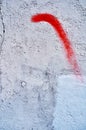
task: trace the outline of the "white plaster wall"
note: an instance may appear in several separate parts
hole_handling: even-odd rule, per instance
[[[85,80],[86,72],[86,1],[84,0],[44,0],[2,0],[0,3],[0,130],[44,130],[42,129],[49,130],[86,130],[86,116],[85,118],[86,112],[86,98],[85,100],[86,84]],[[47,24],[49,23],[38,23],[36,24],[31,22],[31,16],[37,13],[43,13],[45,12],[50,13],[58,17],[61,22],[71,41],[77,56],[78,62],[81,68],[82,74],[84,77],[84,83],[81,83],[73,77],[73,71],[65,58],[65,54],[61,45],[60,39],[56,36],[55,32],[52,27]],[[73,101],[76,105],[73,109]],[[71,97],[70,95],[73,91],[73,95]],[[82,104],[83,108],[79,106]],[[70,119],[68,116],[72,115]],[[81,116],[80,120],[77,119]],[[71,98],[73,99],[71,104]],[[74,102],[76,98],[77,102]],[[75,113],[79,113],[78,116]],[[72,85],[70,86],[69,81]],[[78,112],[77,109],[81,110]],[[79,94],[77,97],[77,92]],[[78,100],[81,98],[83,100]],[[69,111],[72,113],[70,115]],[[79,125],[81,121],[81,126]],[[67,98],[64,96],[67,95]]]

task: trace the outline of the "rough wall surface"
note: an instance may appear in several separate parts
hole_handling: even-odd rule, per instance
[[[86,95],[86,77],[85,79],[86,71],[86,0],[24,0],[0,0],[0,130],[62,130],[86,130]],[[45,12],[50,13],[56,16],[61,22],[71,41],[77,57],[79,65],[81,66],[81,70],[84,77],[84,83],[79,83],[79,81],[75,79],[73,75],[73,71],[65,58],[64,50],[59,39],[56,35],[54,30],[46,23],[39,23],[35,24],[31,22],[31,15],[38,13],[43,13]]]

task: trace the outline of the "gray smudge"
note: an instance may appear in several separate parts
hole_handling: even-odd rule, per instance
[[[0,94],[2,92],[2,88],[1,79],[1,58],[2,46],[4,41],[5,33],[5,25],[3,21],[2,6],[2,0],[0,0],[0,21],[2,25],[2,32],[0,32]]]

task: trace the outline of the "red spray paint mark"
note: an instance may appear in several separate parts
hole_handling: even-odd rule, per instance
[[[53,27],[56,31],[56,32],[59,36],[62,41],[64,47],[65,53],[66,51],[66,56],[68,61],[71,65],[73,69],[76,76],[79,76],[80,79],[82,79],[81,76],[81,74],[79,66],[76,59],[74,50],[73,49],[70,41],[67,36],[67,35],[58,19],[54,16],[50,14],[44,13],[42,14],[37,14],[33,16],[32,17],[31,21],[34,22],[39,22],[43,21],[47,22],[53,26]]]

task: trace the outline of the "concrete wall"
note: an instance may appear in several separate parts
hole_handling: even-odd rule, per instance
[[[81,69],[82,74],[85,78],[86,72],[86,0],[4,0],[0,1],[0,130],[44,130],[42,129],[49,130],[65,130],[85,130],[86,128],[85,122],[86,118],[83,116],[86,115],[86,109],[82,115],[82,125],[79,129],[78,124],[80,123],[78,122],[73,123],[73,120],[68,118],[64,119],[70,124],[66,124],[62,117],[63,116],[58,114],[55,116],[54,114],[60,112],[55,112],[58,107],[56,106],[61,106],[60,111],[62,107],[58,102],[64,104],[64,100],[61,100],[64,96],[65,89],[62,89],[65,87],[71,93],[72,89],[71,89],[69,84],[64,84],[64,82],[69,82],[70,80],[69,76],[74,74],[72,69],[68,62],[65,58],[65,53],[60,41],[59,37],[57,37],[55,32],[52,27],[47,24],[49,23],[38,23],[36,24],[31,22],[31,16],[37,13],[46,13],[44,12],[50,13],[54,15],[59,19],[68,35],[76,54],[77,59]],[[76,85],[78,88],[78,80],[76,81],[71,79],[71,83],[74,82],[73,87],[76,88],[72,91],[75,92],[75,96],[77,96]],[[81,97],[83,97],[83,107],[86,108],[86,102],[85,97],[82,93],[77,97],[77,101]],[[81,91],[86,92],[86,86],[84,82],[84,85],[81,85],[83,90]],[[60,87],[59,82],[61,82],[65,85],[59,90]],[[74,118],[78,116],[73,113],[71,114]],[[66,81],[64,78],[59,78],[64,75],[66,77]],[[74,110],[79,109],[76,105]],[[72,111],[71,106],[67,109]],[[74,104],[69,103],[69,107]],[[81,107],[80,112],[84,111]],[[70,116],[67,112],[66,117]],[[78,93],[80,93],[81,89],[79,89]],[[66,97],[66,102],[69,96]],[[59,123],[64,122],[63,125]],[[59,125],[55,127],[56,124],[60,124]],[[72,127],[66,127],[67,125]],[[60,97],[57,95],[61,95]],[[63,117],[65,117],[64,113]],[[59,121],[57,120],[62,119]]]

